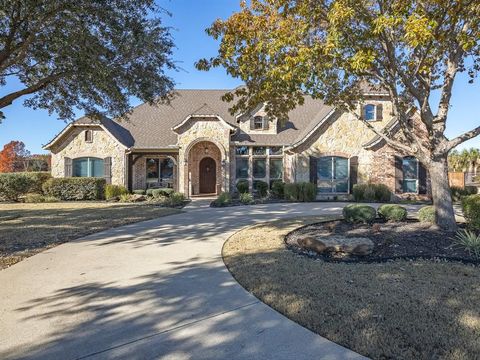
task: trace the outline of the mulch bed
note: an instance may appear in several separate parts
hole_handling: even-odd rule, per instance
[[[289,233],[285,239],[286,244],[289,249],[306,256],[333,261],[358,262],[358,261],[375,262],[401,258],[411,259],[415,258],[442,259],[475,263],[480,263],[480,259],[474,257],[462,248],[455,244],[455,233],[443,231],[427,223],[422,223],[417,220],[410,219],[404,222],[395,223],[378,220],[371,225],[361,224],[351,224],[342,220],[322,222],[306,226]],[[305,235],[318,236],[341,235],[347,237],[366,237],[372,240],[374,244],[374,250],[370,255],[362,256],[355,256],[342,253],[334,253],[318,254],[314,252],[305,250],[298,246],[297,240]]]

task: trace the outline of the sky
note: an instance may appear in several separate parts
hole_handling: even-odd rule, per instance
[[[239,9],[239,0],[157,0],[158,4],[170,12],[171,16],[163,16],[164,24],[172,28],[171,32],[176,46],[173,57],[180,69],[179,71],[171,71],[167,74],[174,79],[177,89],[194,89],[198,88],[213,89],[217,88],[224,89],[233,88],[241,84],[239,80],[231,78],[223,69],[215,69],[208,72],[202,72],[195,69],[194,63],[201,58],[215,56],[218,43],[206,35],[205,30],[217,18],[227,19],[231,14]],[[11,105],[3,109],[6,118],[0,125],[0,148],[12,140],[19,140],[24,142],[27,149],[34,153],[45,153],[41,146],[47,143],[66,126],[65,122],[58,119],[55,114],[49,115],[47,111],[41,110],[36,110],[23,106],[23,99],[18,99]],[[472,85],[468,84],[466,76],[462,74],[457,78],[453,92],[452,103],[446,133],[447,137],[451,138],[471,129],[480,124],[480,79]],[[10,81],[6,87],[0,89],[0,96],[19,88],[21,84],[16,81]],[[462,147],[480,147],[480,136],[465,143]],[[133,107],[141,102],[137,99],[131,99]],[[77,117],[83,116],[82,112],[76,112]]]

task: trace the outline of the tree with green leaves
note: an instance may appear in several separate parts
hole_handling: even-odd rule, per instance
[[[417,157],[430,172],[432,195],[438,225],[446,229],[456,230],[456,225],[447,175],[448,168],[447,157],[449,151],[465,141],[480,134],[480,126],[452,139],[446,137],[445,132],[453,86],[458,73],[467,71],[472,81],[480,68],[480,2],[469,0],[253,0],[241,3],[241,9],[226,20],[217,20],[206,32],[214,38],[220,40],[218,55],[210,59],[201,59],[196,66],[204,70],[221,66],[232,76],[242,79],[246,86],[226,94],[224,99],[228,101],[236,100],[232,112],[246,111],[265,101],[268,113],[283,120],[290,109],[302,104],[305,94],[320,98],[342,110],[358,113],[357,108],[366,100],[360,86],[366,82],[387,91],[393,106],[392,114],[400,127],[397,133],[377,130],[359,116],[357,121],[361,121],[396,151]],[[441,98],[437,106],[430,100],[436,92]],[[418,118],[419,125],[412,121],[412,111]]]
[[[91,115],[123,116],[130,110],[129,97],[134,96],[151,103],[167,98],[173,87],[173,81],[165,74],[165,70],[176,68],[171,59],[173,44],[168,28],[164,27],[159,16],[162,11],[153,0],[122,0],[102,1],[80,0],[0,0],[0,87],[3,91],[0,97],[0,120],[4,116],[1,110],[20,98],[27,96],[24,104],[33,108],[47,109],[50,113],[56,113],[61,119],[72,120],[75,107]],[[14,78],[20,83],[18,89],[6,91],[5,84]]]

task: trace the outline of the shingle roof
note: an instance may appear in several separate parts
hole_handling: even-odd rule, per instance
[[[151,105],[145,103],[134,108],[127,120],[116,120],[102,119],[101,124],[107,128],[121,143],[130,148],[163,148],[176,146],[177,141],[177,135],[172,129],[190,115],[217,115],[234,127],[238,128],[237,119],[228,112],[231,105],[220,98],[229,90],[177,90],[175,95],[169,104]],[[277,134],[247,134],[239,129],[231,140],[245,144],[257,143],[263,145],[290,145],[302,139],[327,115],[332,111],[333,107],[325,105],[323,101],[306,96],[304,104],[289,112],[288,116],[289,120],[287,124],[281,128]],[[83,116],[73,124],[92,124],[96,121]]]

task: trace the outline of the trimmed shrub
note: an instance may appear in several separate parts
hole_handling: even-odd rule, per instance
[[[390,202],[392,193],[386,185],[382,184],[355,184],[353,187],[352,193],[355,201],[359,202],[363,201],[372,202]]]
[[[427,206],[420,208],[418,212],[418,218],[420,222],[424,222],[434,224],[436,220],[435,209],[433,206]]]
[[[137,190],[133,190],[132,193],[138,195],[146,195],[146,190],[142,189],[135,189]]]
[[[272,194],[275,198],[282,199],[284,198],[284,194],[285,184],[283,181],[278,180],[272,182],[271,191]]]
[[[253,203],[253,196],[249,193],[240,193],[240,198],[239,198],[241,203],[245,204],[249,204]]]
[[[110,199],[115,198],[128,193],[127,189],[123,186],[119,185],[115,185],[107,184],[105,187],[105,197],[107,200]]]
[[[406,220],[408,214],[406,208],[403,207],[399,205],[393,204],[384,204],[379,207],[377,211],[379,216],[384,219],[388,221],[399,222]]]
[[[477,187],[471,186],[465,186],[465,188],[457,187],[450,187],[452,199],[454,201],[461,201],[463,197],[471,195],[476,194],[478,190]]]
[[[171,207],[175,207],[183,205],[186,199],[185,195],[183,193],[177,192],[171,192],[169,197],[165,200],[165,205]]]
[[[174,189],[170,188],[159,188],[155,189],[151,189],[152,196],[156,198],[164,197],[168,197],[172,194],[174,193]],[[148,196],[148,193],[147,194]]]
[[[462,198],[462,207],[465,219],[468,227],[475,230],[480,230],[480,195],[472,195]]]
[[[69,178],[52,178],[46,181],[43,185],[43,190],[46,195],[55,197],[61,200],[71,201],[72,200],[99,200],[104,198],[106,182],[104,178],[84,177],[71,177]]]
[[[374,221],[376,217],[376,210],[372,207],[367,205],[359,204],[349,204],[343,208],[343,216],[346,221],[350,223],[362,223],[366,224],[370,223]]]
[[[226,206],[230,204],[232,200],[231,195],[229,192],[222,192],[222,194],[221,192],[215,201],[214,200],[214,205],[219,207]]]
[[[298,183],[286,183],[284,187],[284,191],[285,199],[292,201],[299,201],[303,202],[310,201],[314,201],[316,197],[316,188],[314,184],[309,182],[302,182]]]
[[[249,184],[248,180],[241,180],[237,182],[236,186],[237,190],[240,194],[247,193],[249,192]]]
[[[263,198],[267,196],[269,187],[267,183],[263,181],[259,180],[255,180],[254,183],[254,188],[258,195]]]
[[[33,182],[31,177],[30,177],[25,173],[2,173],[0,176],[0,200],[9,201],[18,201],[19,197],[29,192]]]
[[[154,190],[153,188],[149,188],[148,190],[147,188],[145,192],[146,196],[152,197],[153,195],[153,190]]]
[[[57,202],[60,200],[56,198],[51,196],[47,196],[40,194],[30,193],[25,196],[24,202],[25,200],[25,203],[48,203]]]
[[[286,183],[284,187],[284,198],[290,201],[299,201],[299,193],[300,189],[297,183]]]
[[[24,174],[28,176],[31,180],[30,188],[28,192],[31,193],[35,193],[40,194],[44,191],[43,190],[42,188],[44,183],[52,177],[50,173],[48,172],[27,172],[23,173],[15,173],[18,174]]]

